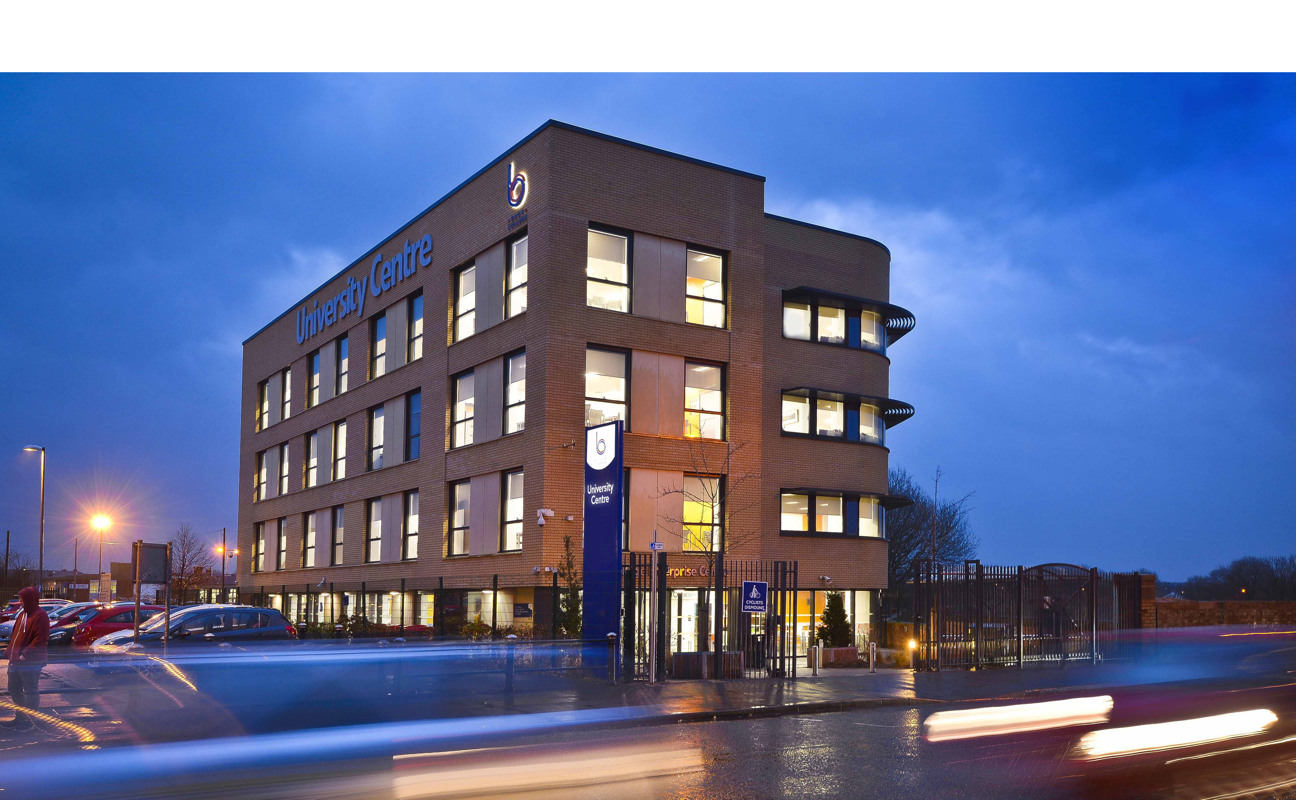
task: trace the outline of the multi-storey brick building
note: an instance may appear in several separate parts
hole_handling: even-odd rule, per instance
[[[855,623],[866,625],[875,591],[886,586],[887,430],[914,412],[889,398],[887,346],[913,327],[913,315],[888,303],[890,254],[878,241],[765,214],[762,177],[549,121],[244,342],[239,511],[240,583],[244,596],[264,594],[295,617],[329,619],[346,611],[406,625],[475,618],[503,625],[547,624],[552,609],[549,589],[567,539],[581,549],[585,426],[611,419],[625,419],[626,547],[645,551],[655,534],[671,555],[671,647],[692,650],[698,587],[707,584],[708,551],[723,547],[728,558],[797,560],[802,583],[796,630],[806,639],[828,589],[844,591]]]

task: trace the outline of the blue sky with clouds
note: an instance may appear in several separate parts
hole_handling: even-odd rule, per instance
[[[1296,201],[1296,84],[1291,77],[1156,75],[664,76],[0,76],[0,237],[5,288],[0,299],[0,528],[14,531],[14,547],[35,553],[37,469],[24,444],[48,446],[47,564],[71,566],[72,540],[94,505],[120,508],[110,542],[161,538],[183,520],[206,532],[236,522],[239,353],[245,337],[549,117],[765,175],[768,210],[879,238],[894,252],[892,300],[915,311],[920,325],[893,350],[892,394],[917,406],[919,415],[889,436],[893,462],[924,478],[943,468],[942,493],[968,494],[985,560],[1008,563],[1071,561],[1117,569],[1146,567],[1178,579],[1242,555],[1296,552],[1296,531],[1283,499],[1296,462],[1296,425],[1289,407],[1296,390]],[[107,558],[125,558],[125,544],[108,544]]]

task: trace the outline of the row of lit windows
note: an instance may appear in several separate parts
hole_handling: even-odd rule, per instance
[[[506,247],[505,277],[501,289],[504,295],[504,315],[506,319],[522,314],[527,307],[528,239],[525,235],[508,243]],[[458,268],[454,273],[454,289],[453,340],[459,341],[473,335],[476,331],[477,287],[477,269],[475,263]]]
[[[258,384],[255,414],[255,430],[260,431],[270,426],[270,380],[278,380],[281,391],[280,422],[291,417],[291,366],[281,371],[275,378],[262,381]],[[405,299],[407,316],[406,364],[423,358],[424,298],[421,291]],[[370,319],[370,379],[379,377],[388,371],[387,350],[387,312]],[[333,396],[338,396],[349,390],[349,334],[344,334],[335,341],[334,356],[335,361]],[[307,356],[308,377],[307,382],[306,408],[311,408],[321,403],[321,350],[315,350]]]
[[[870,311],[851,311],[822,303],[783,302],[783,335],[789,338],[863,349],[885,354],[886,346],[886,332],[881,314]]]
[[[868,537],[877,538],[883,536],[883,510],[878,498],[865,496],[861,497],[830,493],[813,493],[809,494],[783,492],[781,496],[780,521],[780,531],[786,533],[800,533]]]
[[[451,447],[460,447],[473,444],[475,440],[476,424],[475,418],[476,398],[476,374],[474,370],[455,376],[452,380],[452,393],[451,404],[452,418]],[[522,352],[506,357],[504,361],[505,370],[503,407],[502,436],[524,431],[525,426],[526,354]]]
[[[340,505],[324,511],[311,511],[302,516],[302,536],[301,549],[296,567],[312,568],[325,563],[316,556],[322,533],[327,535],[327,566],[344,565],[344,507]],[[415,490],[403,494],[403,513],[401,521],[401,560],[415,560],[418,554],[419,492]],[[366,501],[366,544],[363,561],[370,563],[381,561],[382,509],[382,498],[374,498]],[[277,520],[273,562],[275,570],[288,570],[287,517]],[[267,548],[265,522],[254,524],[252,572],[265,571]]]
[[[500,535],[498,546],[499,552],[515,552],[522,550],[523,536],[523,504],[524,474],[521,469],[501,474]],[[448,556],[467,555],[469,548],[472,491],[471,481],[465,480],[450,485],[451,515],[448,548]]]
[[[781,428],[785,433],[809,435],[879,444],[884,444],[885,427],[880,410],[877,406],[861,401],[845,401],[822,396],[811,397],[783,394],[781,408]]]
[[[631,314],[631,290],[632,270],[629,256],[632,248],[631,234],[624,234],[590,228],[587,233],[587,306]],[[725,281],[725,261],[722,255],[689,248],[686,253],[685,298],[685,320],[689,323],[721,328],[726,326]]]
[[[630,354],[626,351],[589,347],[586,356],[585,385],[585,408],[586,426],[591,427],[617,420],[629,423],[628,375]],[[684,436],[719,440],[725,437],[724,369],[722,365],[685,361],[683,424]]]

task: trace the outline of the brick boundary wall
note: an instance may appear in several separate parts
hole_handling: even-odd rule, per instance
[[[1222,625],[1296,625],[1296,601],[1208,601],[1158,600],[1152,605],[1153,619],[1149,627],[1171,628]]]

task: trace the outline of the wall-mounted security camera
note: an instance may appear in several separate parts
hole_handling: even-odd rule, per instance
[[[830,584],[832,583],[832,578],[826,575],[822,575],[818,578],[823,582]]]
[[[555,514],[552,509],[544,508],[537,509],[537,525],[542,526],[546,525],[545,518],[547,517],[551,517]]]

